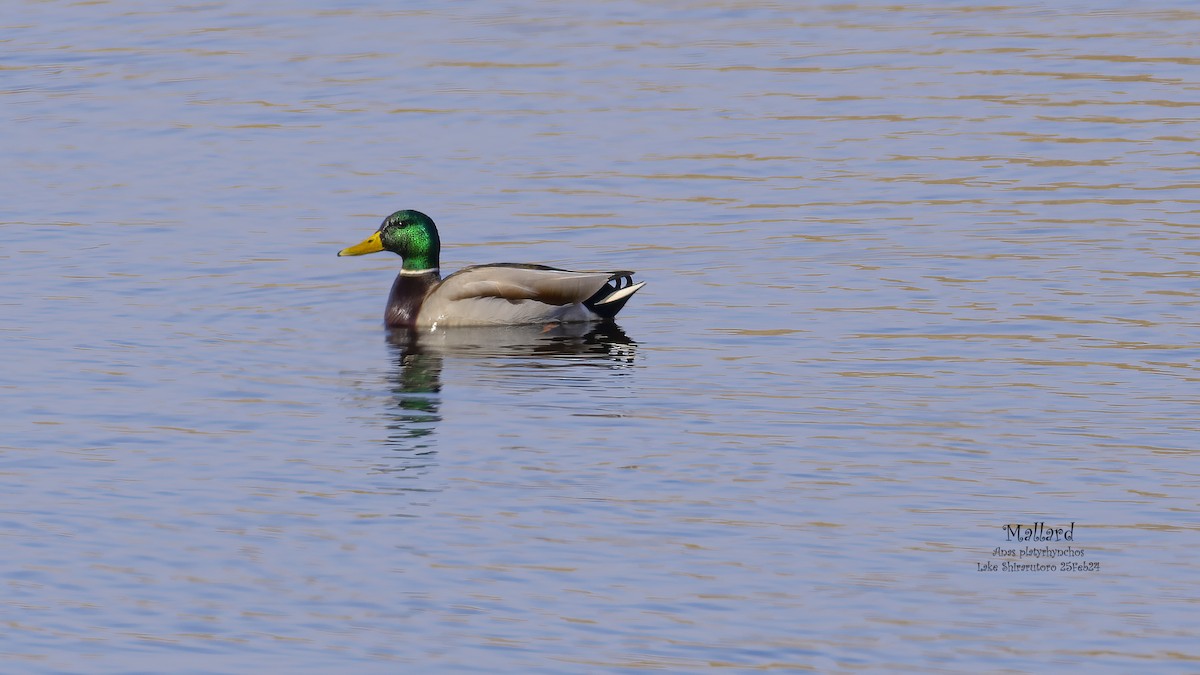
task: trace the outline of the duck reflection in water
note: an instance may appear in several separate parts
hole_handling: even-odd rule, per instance
[[[389,427],[389,440],[394,445],[409,451],[427,450],[428,442],[421,440],[433,433],[440,419],[441,375],[445,358],[482,359],[521,359],[526,367],[541,368],[588,366],[623,368],[632,366],[636,355],[636,343],[615,323],[607,321],[594,324],[555,324],[548,326],[530,326],[463,328],[431,332],[401,328],[388,331],[387,338],[392,355],[393,368],[389,376],[390,388],[396,404]]]
[[[388,338],[392,367],[388,375],[389,388],[395,405],[388,426],[390,444],[407,451],[419,451],[427,449],[428,442],[422,439],[432,434],[441,418],[439,411],[443,357],[412,350],[404,337],[389,333]]]
[[[465,327],[430,332],[403,328],[391,330],[387,335],[399,369],[417,368],[415,386],[426,386],[429,378],[436,382],[440,379],[427,371],[440,371],[442,357],[500,359],[530,357],[546,357],[539,361],[525,361],[529,365],[546,367],[580,365],[611,367],[626,367],[633,364],[636,353],[636,343],[613,321],[596,323],[552,324],[545,326]],[[402,383],[407,378],[401,373],[398,378]]]
[[[375,466],[373,472],[418,480],[436,466],[437,445],[435,432],[441,421],[442,375],[445,359],[497,362],[509,361],[526,369],[596,367],[608,369],[625,369],[633,366],[636,355],[636,343],[615,323],[606,321],[592,324],[554,324],[547,326],[460,328],[432,332],[401,328],[388,331],[386,337],[391,355],[391,367],[387,375],[393,405],[388,412],[387,444],[392,450],[386,462]],[[398,489],[408,492],[429,490],[418,482]]]

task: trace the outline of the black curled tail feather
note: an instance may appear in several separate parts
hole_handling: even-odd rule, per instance
[[[633,281],[633,272],[627,271],[612,272],[608,282],[589,298],[583,302],[584,306],[603,319],[611,319],[622,309],[629,299],[640,288],[641,283],[635,285]]]

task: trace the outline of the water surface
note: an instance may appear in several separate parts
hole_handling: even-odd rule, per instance
[[[0,128],[4,129],[0,264],[0,542],[0,656],[18,671],[593,672],[809,669],[825,672],[1046,671],[1084,664],[1100,672],[1180,672],[1197,668],[1197,344],[1197,11],[1184,2],[1114,3],[540,3],[376,6],[16,2],[5,9],[0,47]],[[511,259],[580,269],[633,268],[648,282],[612,326],[474,331],[419,337],[385,332],[379,321],[396,258],[334,258],[397,208],[420,208],[441,224],[444,268]],[[1073,557],[1052,571],[979,571],[984,563],[1031,562],[997,554],[1008,523],[1073,528]]]

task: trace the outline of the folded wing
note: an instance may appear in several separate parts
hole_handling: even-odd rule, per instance
[[[490,265],[467,268],[443,281],[443,290],[451,300],[463,300],[471,298],[499,298],[513,302],[531,301],[554,305],[566,305],[585,302],[607,284],[613,273],[575,272],[530,266],[512,266]]]

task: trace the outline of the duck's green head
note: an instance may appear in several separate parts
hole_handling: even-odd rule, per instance
[[[432,270],[439,268],[440,244],[439,236],[433,220],[423,213],[412,210],[402,210],[394,213],[387,217],[376,232],[361,243],[339,251],[338,256],[357,256],[386,250],[396,253],[403,258],[402,269],[412,271]]]

